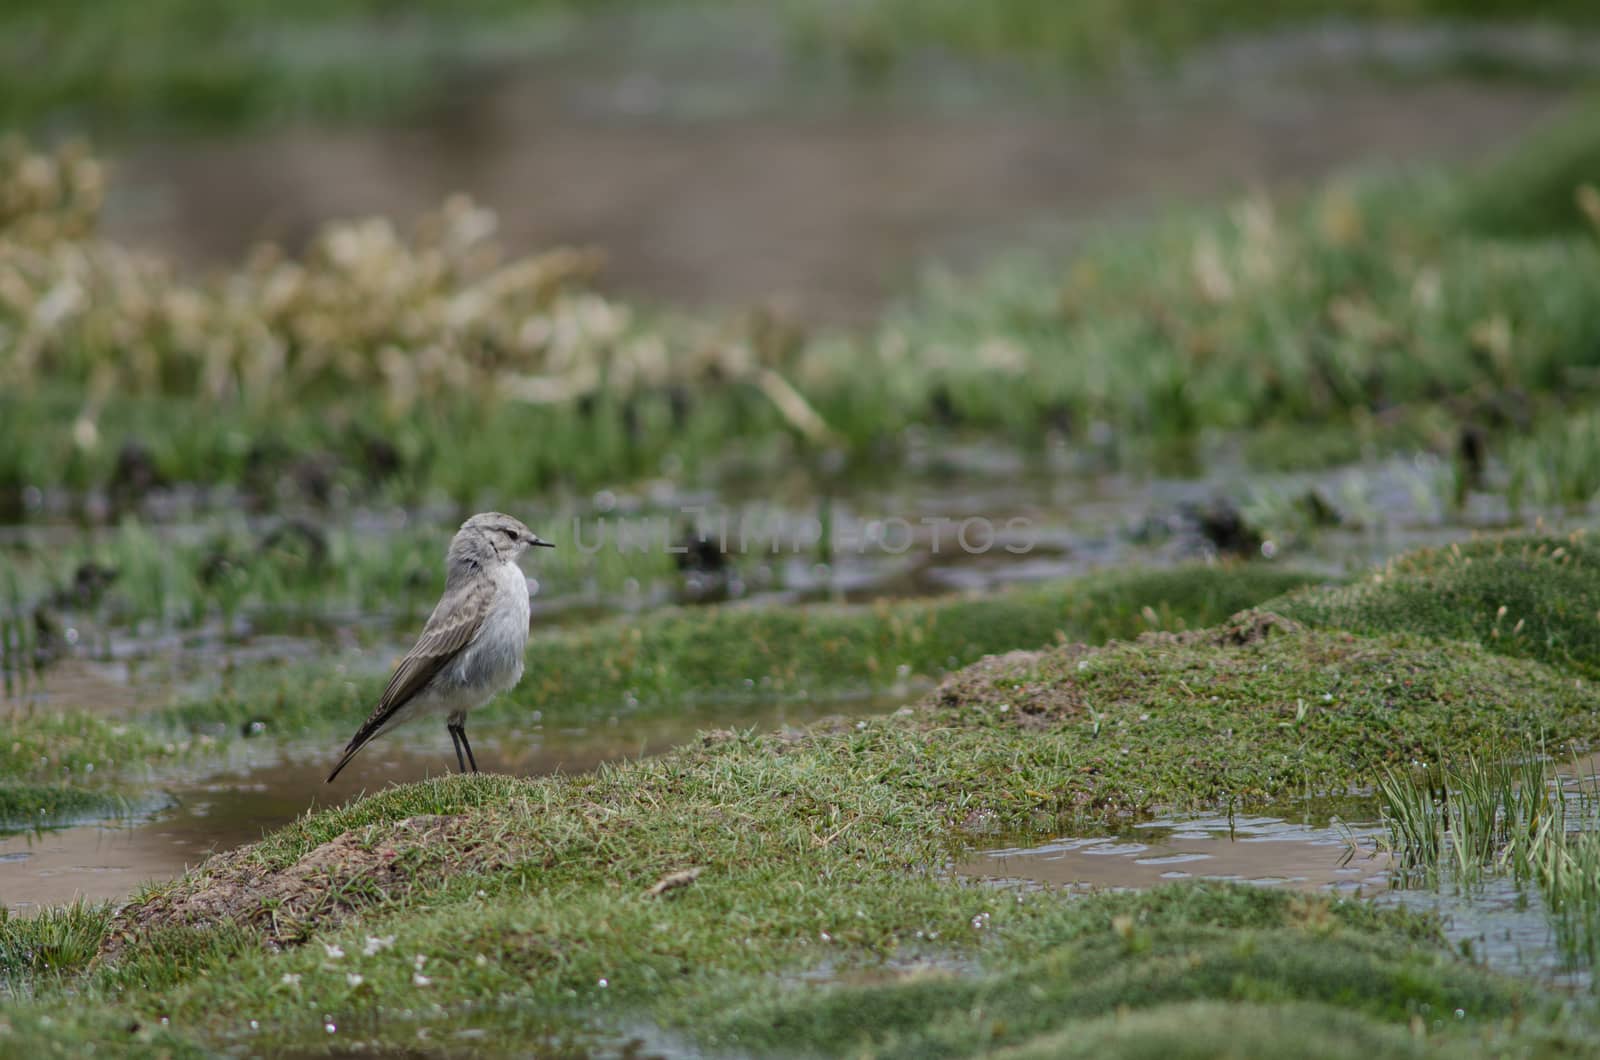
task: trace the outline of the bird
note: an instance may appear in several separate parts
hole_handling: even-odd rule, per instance
[[[356,731],[326,782],[331,783],[362,748],[375,737],[414,717],[444,715],[461,773],[479,771],[464,729],[467,713],[520,682],[529,630],[530,604],[526,578],[516,562],[528,547],[553,547],[516,518],[497,512],[484,512],[467,519],[453,537],[447,552],[445,589],[417,641],[396,668],[373,711]]]

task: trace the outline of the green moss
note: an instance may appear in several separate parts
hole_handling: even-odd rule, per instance
[[[1600,675],[1600,549],[1582,534],[1564,538],[1513,536],[1409,553],[1396,559],[1352,585],[1300,591],[1264,606],[1303,621],[1365,633],[1397,631],[1477,642],[1493,652],[1554,662],[1589,676]]]
[[[1069,1030],[1045,1034],[1020,1046],[995,1052],[995,1060],[1068,1060],[1115,1056],[1124,1060],[1209,1060],[1223,1055],[1233,1060],[1277,1060],[1288,1055],[1313,1060],[1369,1060],[1374,1057],[1419,1057],[1437,1055],[1425,1040],[1419,1040],[1410,1032],[1327,1004],[1194,1001],[1168,1004],[1075,1022]],[[1455,1039],[1450,1044],[1456,1055],[1472,1055],[1475,1049]]]
[[[1211,999],[1267,1008],[1266,1037],[1285,1040],[1281,1006],[1295,1012],[1311,1001],[1327,1015],[1343,1012],[1334,1025],[1357,1024],[1368,1035],[1393,1040],[1413,1013],[1472,1011],[1478,1024],[1510,1017],[1525,998],[1529,988],[1492,980],[1466,964],[1444,960],[1437,950],[1337,930],[1310,933],[1301,928],[1260,929],[1185,925],[1167,930],[1146,927],[1130,917],[1132,923],[1069,946],[1049,949],[1003,974],[962,979],[934,976],[878,988],[793,993],[731,1012],[718,1021],[714,1042],[764,1054],[795,1040],[818,1044],[825,1053],[909,1058],[979,1055],[996,1046],[1046,1035],[1107,1014]],[[1348,1049],[1335,1038],[1319,1047]],[[1220,1031],[1214,1012],[1209,1035]],[[1148,1018],[1140,1023],[1148,1030],[1158,1021]]]
[[[1059,727],[1074,733],[1075,783],[1051,782],[1048,757],[991,762],[991,768],[1012,770],[1016,805],[1027,805],[1027,790],[1052,794],[1045,806],[1103,813],[1343,791],[1368,784],[1381,764],[1431,760],[1446,748],[1483,753],[1546,733],[1553,741],[1592,737],[1591,691],[1554,670],[1528,663],[1494,659],[1468,647],[1409,637],[1358,638],[1347,634],[1303,631],[1226,651],[1195,643],[1116,644],[1087,656],[1065,651],[1005,658],[958,676],[945,689],[946,697],[1003,724]],[[1036,753],[1062,752],[1046,737]]]
[[[1064,1026],[1091,1025],[1104,1013],[1152,1010],[1151,1017],[1197,999],[1223,999],[1270,1014],[1316,1006],[1330,1018],[1385,1037],[1385,1026],[1442,1005],[1474,1006],[1478,1018],[1504,1016],[1525,996],[1526,987],[1489,981],[1440,953],[1436,924],[1413,916],[1382,912],[1362,903],[1338,903],[1247,888],[1176,886],[1136,895],[1101,895],[1080,904],[1062,904],[1030,923],[1025,935],[991,940],[1005,953],[966,973],[910,961],[880,983],[795,992],[771,983],[724,1007],[708,1002],[709,1039],[723,1046],[760,1053],[782,1049],[785,1042],[805,1041],[830,1054],[897,1056],[972,1056],[1011,1042],[1029,1042]]]

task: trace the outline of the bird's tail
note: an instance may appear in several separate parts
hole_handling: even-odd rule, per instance
[[[329,775],[324,783],[331,783],[356,755],[377,734],[378,728],[364,726],[355,735],[344,750],[340,760]]]

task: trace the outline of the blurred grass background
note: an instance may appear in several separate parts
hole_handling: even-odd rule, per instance
[[[0,126],[34,131],[68,129],[103,133],[169,126],[221,129],[304,118],[348,120],[393,114],[427,102],[455,80],[550,44],[575,15],[660,9],[638,0],[357,0],[210,3],[205,0],[14,0],[0,8]],[[807,0],[693,0],[674,6],[776,19],[796,58],[823,57],[866,76],[879,75],[910,55],[931,51],[972,59],[1011,58],[1045,70],[1095,74],[1136,62],[1160,63],[1220,37],[1330,20],[1347,22],[1547,25],[1588,29],[1600,26],[1600,7],[1582,0],[1084,0],[1066,4],[1050,0],[864,0],[854,3],[814,3]]]

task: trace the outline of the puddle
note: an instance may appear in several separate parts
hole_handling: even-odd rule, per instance
[[[1266,886],[1367,896],[1388,890],[1390,859],[1372,854],[1372,840],[1384,834],[1381,826],[1297,823],[1271,816],[1213,817],[1171,817],[1145,822],[1116,837],[1062,837],[1040,845],[989,850],[971,856],[954,866],[956,874],[1014,885],[1040,885],[1087,890],[1145,889],[1178,880],[1223,880]]]
[[[323,782],[337,757],[337,739],[324,744],[278,745],[235,772],[168,787],[172,808],[139,820],[98,823],[47,831],[0,836],[0,903],[13,912],[26,913],[75,901],[124,899],[146,882],[174,878],[209,855],[250,842],[312,810],[329,808],[385,787],[454,772],[453,752],[443,726],[416,724],[370,744],[330,786]],[[524,776],[585,772],[603,763],[652,754],[692,739],[696,731],[719,726],[774,728],[811,721],[839,710],[842,704],[799,702],[683,714],[670,718],[586,727],[524,730],[483,726],[469,731],[482,770]],[[886,703],[873,699],[852,706],[867,713],[886,708]]]
[[[1437,915],[1446,941],[1469,957],[1501,972],[1533,976],[1557,986],[1586,990],[1593,972],[1574,968],[1558,947],[1550,916],[1538,887],[1530,882],[1520,887],[1509,874],[1490,870],[1464,887],[1445,874],[1437,886],[1405,877],[1397,860],[1384,851],[1387,829],[1370,821],[1348,824],[1325,813],[1289,816],[1173,816],[1142,823],[1114,836],[1058,837],[1047,842],[972,852],[952,868],[956,874],[1006,887],[1044,887],[1079,892],[1141,890],[1180,880],[1218,880],[1368,899],[1374,904]],[[1600,773],[1600,751],[1562,760],[1553,765],[1553,780],[1573,799],[1592,799]],[[1375,816],[1374,806],[1355,806],[1355,817]],[[1593,818],[1585,817],[1573,828],[1591,826]]]
[[[1278,817],[1174,817],[1148,822],[1115,837],[1065,837],[1033,846],[1004,848],[975,853],[954,867],[958,875],[983,879],[1002,886],[1042,886],[1076,891],[1141,890],[1180,880],[1218,880],[1369,899],[1376,904],[1438,915],[1446,940],[1470,957],[1502,972],[1536,976],[1555,985],[1579,987],[1589,982],[1589,973],[1571,971],[1558,951],[1544,906],[1536,890],[1520,892],[1510,878],[1490,876],[1464,894],[1447,885],[1442,890],[1398,887],[1391,857],[1373,852],[1385,829],[1373,824],[1295,823]]]
[[[1557,948],[1545,906],[1536,888],[1530,887],[1521,892],[1508,876],[1488,876],[1468,893],[1459,893],[1447,885],[1438,891],[1423,888],[1391,890],[1376,898],[1378,904],[1438,915],[1445,935],[1452,944],[1494,969],[1514,974],[1533,975],[1557,985],[1580,987],[1588,985],[1591,973],[1572,970]]]

